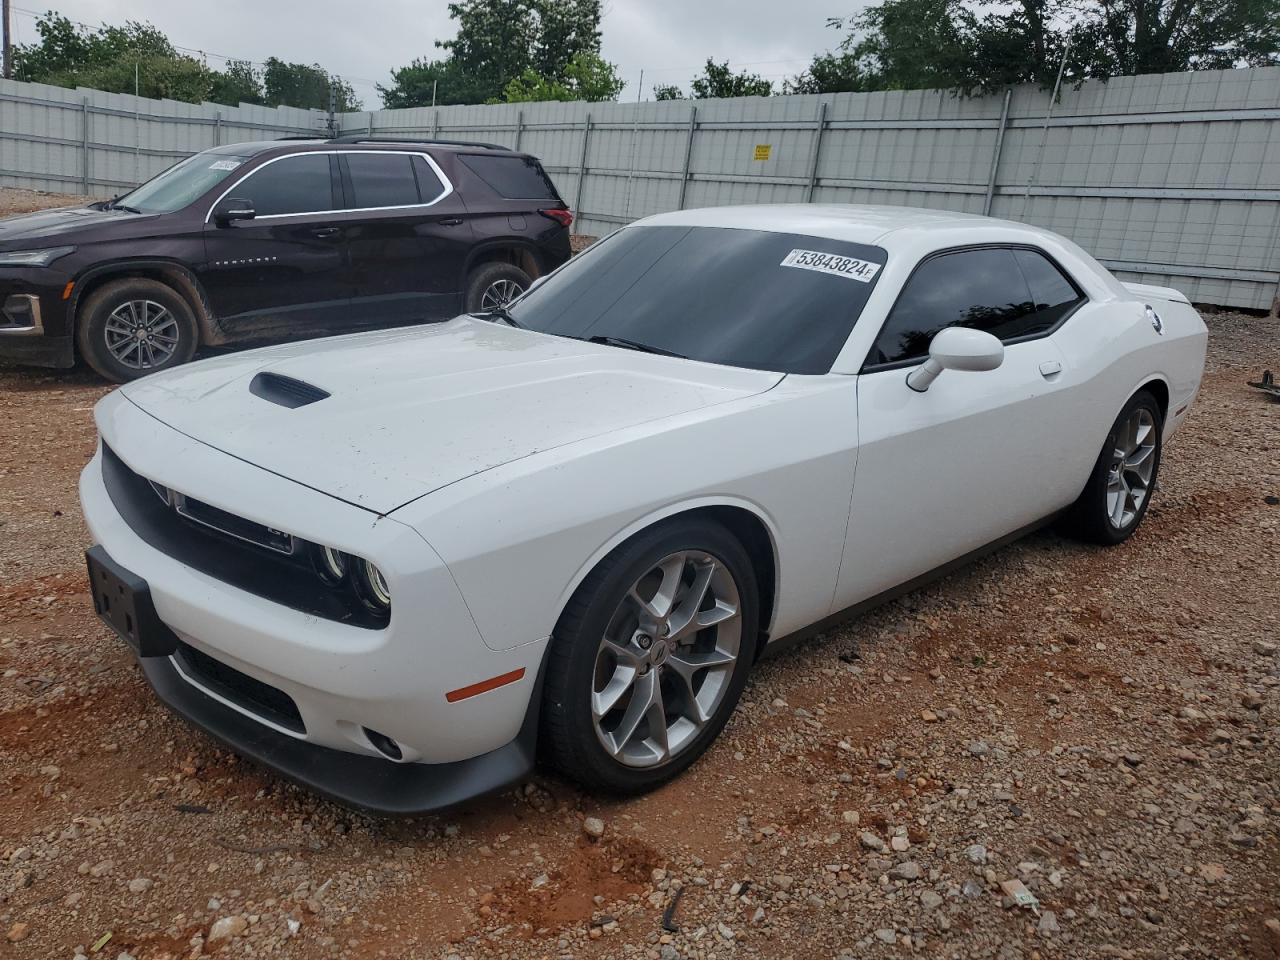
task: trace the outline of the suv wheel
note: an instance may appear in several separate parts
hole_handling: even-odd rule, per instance
[[[126,278],[106,283],[91,294],[81,308],[77,336],[80,352],[93,369],[109,381],[124,382],[187,362],[194,355],[198,340],[198,331],[191,308],[176,291],[161,282],[143,278]]]
[[[470,275],[466,289],[465,311],[470,313],[489,311],[504,307],[527,289],[533,283],[528,274],[511,264],[496,262],[483,265]]]

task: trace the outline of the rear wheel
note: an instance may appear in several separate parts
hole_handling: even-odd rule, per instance
[[[532,281],[528,274],[512,264],[496,262],[482,265],[471,274],[468,281],[465,302],[465,312],[484,312],[502,308],[528,289]]]
[[[161,282],[144,278],[124,278],[109,282],[92,292],[81,307],[77,335],[80,352],[91,367],[102,376],[115,382],[124,382],[187,362],[196,353],[198,330],[191,308],[176,291]]]
[[[1078,538],[1106,545],[1118,544],[1133,534],[1146,514],[1156,483],[1162,450],[1163,417],[1159,403],[1149,392],[1141,390],[1130,399],[1118,416],[1104,444],[1085,489],[1064,519],[1065,531]]]
[[[562,772],[589,787],[620,793],[640,793],[664,783],[692,764],[716,738],[736,706],[754,658],[757,629],[757,589],[750,560],[737,540],[719,525],[702,519],[664,523],[624,544],[607,557],[580,585],[555,630],[546,671],[543,733],[545,753]]]

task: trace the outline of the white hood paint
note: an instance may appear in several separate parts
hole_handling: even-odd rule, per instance
[[[664,357],[540,334],[465,317],[447,323],[292,344],[220,357],[142,379],[122,388],[127,398],[156,419],[203,443],[307,486],[378,513],[386,513],[436,489],[503,464],[569,443],[767,391],[782,375]],[[320,387],[332,396],[294,410],[250,394],[249,382],[260,371],[270,371]]]

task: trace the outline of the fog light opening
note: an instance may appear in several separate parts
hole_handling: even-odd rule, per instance
[[[363,733],[372,746],[389,759],[399,761],[403,759],[403,753],[396,740],[376,731],[362,727]]]

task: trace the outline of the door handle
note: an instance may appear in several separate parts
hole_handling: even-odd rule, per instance
[[[1050,379],[1060,373],[1062,369],[1062,365],[1059,361],[1053,360],[1042,362],[1039,366],[1039,370],[1043,377]]]
[[[320,238],[327,238],[336,236],[341,232],[339,227],[319,227],[311,230],[311,234],[315,237]]]
[[[441,225],[450,226],[460,225],[464,222],[462,218],[458,217],[453,217],[451,218],[444,218],[438,221]]]

